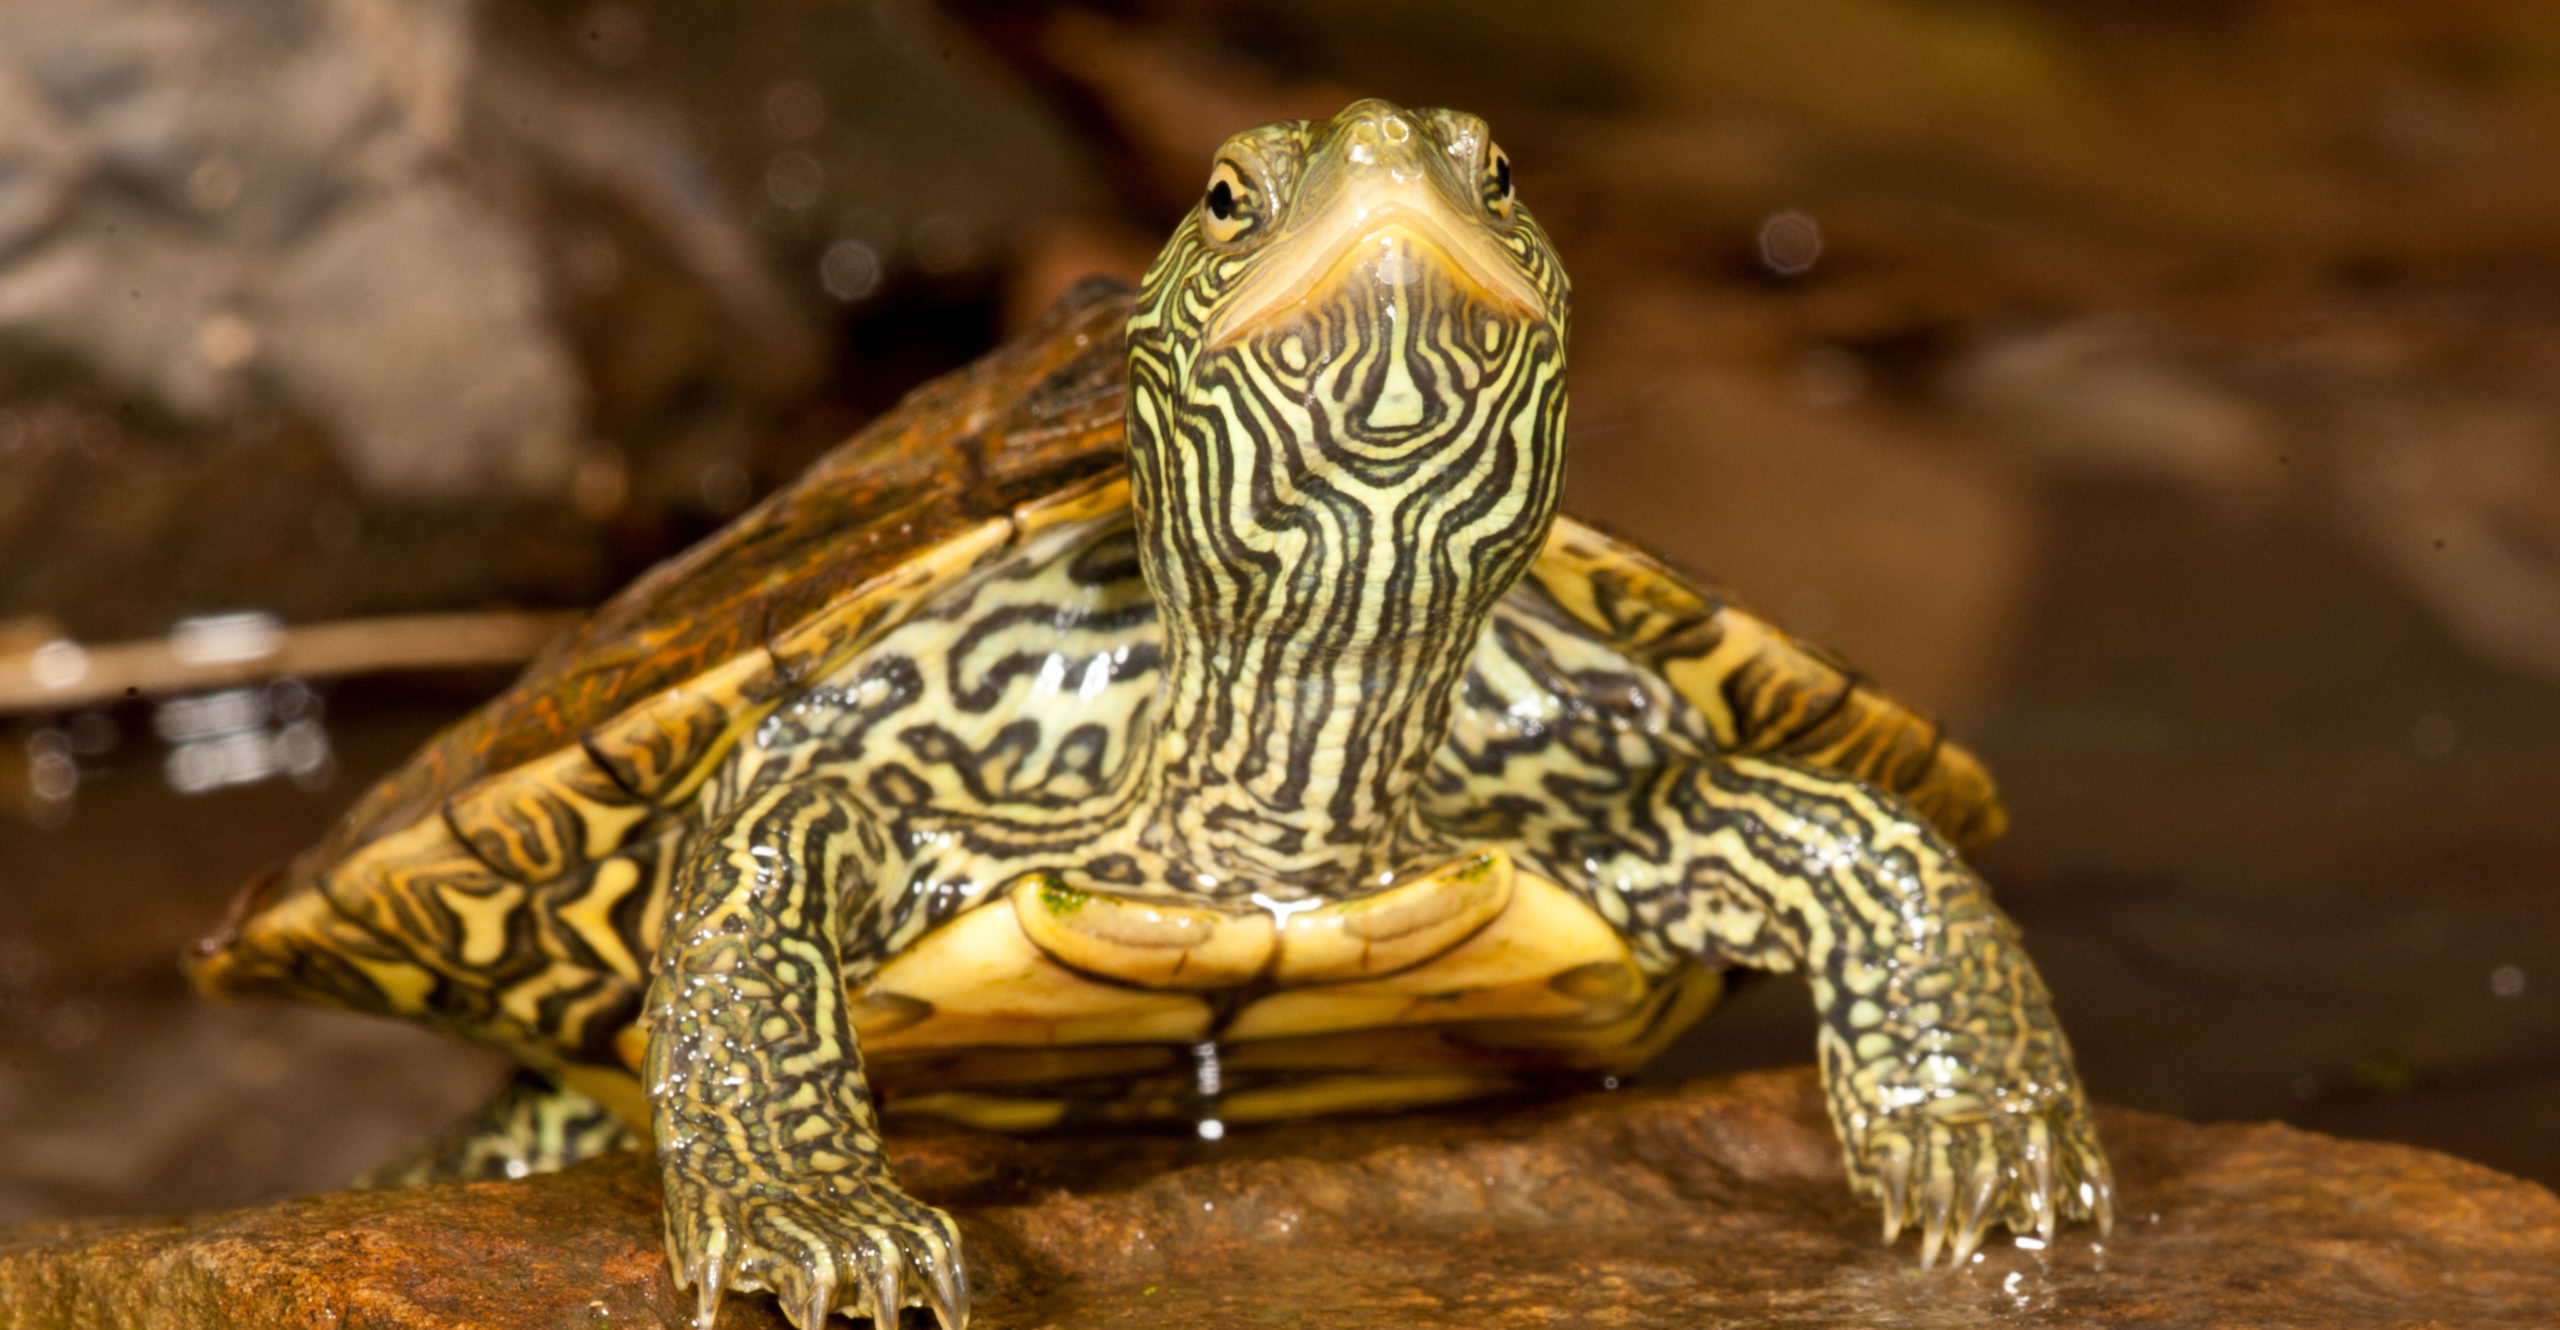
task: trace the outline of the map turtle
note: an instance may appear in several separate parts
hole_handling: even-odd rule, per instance
[[[2112,1180],[2045,986],[1963,852],[2001,833],[2002,805],[1975,757],[1833,658],[1627,542],[1563,515],[1569,282],[1482,119],[1364,99],[1329,120],[1283,122],[1235,136],[1139,288],[1088,282],[1022,337],[910,398],[715,536],[648,573],[352,806],[318,847],[253,884],[189,962],[208,994],[288,996],[413,1019],[507,1053],[526,1069],[500,1097],[382,1178],[517,1176],[615,1148],[655,1148],[672,1270],[709,1326],[725,1291],[769,1290],[797,1326],[925,1304],[948,1330],[967,1320],[967,1267],[950,1217],[902,1191],[882,1149],[882,1116],[927,1115],[1004,1131],[1172,1123],[1214,1137],[1239,1124],[1435,1105],[1633,1072],[1714,1004],[1731,970],[1802,971],[1820,1016],[1816,1056],[1854,1190],[1881,1206],[1886,1238],[1916,1226],[1923,1262],[1967,1257],[1993,1223],[2050,1237],[2061,1220],[2111,1221]]]

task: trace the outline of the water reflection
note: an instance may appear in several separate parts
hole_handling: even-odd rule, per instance
[[[305,789],[324,789],[334,773],[334,755],[321,719],[321,699],[297,679],[281,679],[262,687],[244,687],[169,699],[156,707],[153,727],[171,747],[163,763],[163,774],[172,790],[189,795],[286,776]]]

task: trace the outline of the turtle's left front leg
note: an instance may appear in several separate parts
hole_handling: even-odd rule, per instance
[[[849,1014],[838,916],[881,888],[862,849],[867,813],[844,790],[825,780],[803,779],[756,790],[716,822],[680,870],[647,1007],[649,1041],[644,1071],[664,1184],[668,1247],[678,1283],[696,1290],[698,1330],[710,1330],[724,1289],[770,1289],[800,1330],[820,1330],[832,1310],[869,1311],[878,1327],[893,1327],[910,1288],[923,1295],[946,1330],[965,1330],[968,1296],[957,1231],[948,1216],[908,1195],[891,1176]]]
[[[1818,1060],[1855,1189],[1881,1202],[1888,1241],[1907,1223],[1921,1228],[1924,1266],[1949,1247],[1956,1262],[1970,1255],[1992,1221],[2049,1238],[2059,1218],[2112,1223],[2113,1181],[2045,986],[1981,880],[1906,802],[1854,780],[1786,761],[1735,757],[1661,773],[1641,791],[1610,847],[1622,860],[1617,875],[1639,940],[1690,958],[1775,970],[1804,969],[1821,1017]]]

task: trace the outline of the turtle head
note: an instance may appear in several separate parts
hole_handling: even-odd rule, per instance
[[[1478,619],[1533,560],[1561,494],[1568,281],[1547,238],[1514,196],[1511,164],[1478,116],[1359,100],[1329,120],[1283,122],[1235,136],[1220,149],[1200,198],[1145,277],[1129,328],[1131,468],[1148,579],[1167,610],[1205,634],[1303,631],[1313,617],[1362,639],[1432,632],[1471,646]],[[1339,592],[1364,596],[1351,615],[1308,613]]]
[[[1548,240],[1513,196],[1510,164],[1478,117],[1368,100],[1322,122],[1285,122],[1239,135],[1222,147],[1198,201],[1147,274],[1129,324],[1128,455],[1142,569],[1160,612],[1165,654],[1153,764],[1169,846],[1179,846],[1208,878],[1306,884],[1392,869],[1420,777],[1445,741],[1455,696],[1493,606],[1537,557],[1563,484],[1567,283]]]

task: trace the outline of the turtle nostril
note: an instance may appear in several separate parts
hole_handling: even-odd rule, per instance
[[[1349,144],[1346,154],[1350,161],[1364,165],[1372,164],[1377,160],[1380,148],[1378,127],[1373,120],[1364,118],[1353,125],[1348,134]]]
[[[1406,121],[1400,117],[1391,114],[1381,117],[1380,127],[1387,142],[1401,144],[1410,137],[1410,128]]]

